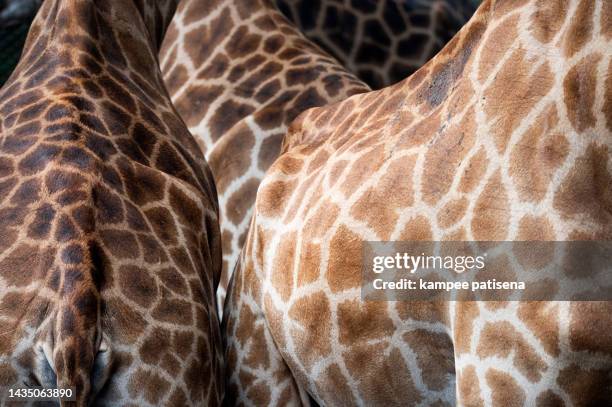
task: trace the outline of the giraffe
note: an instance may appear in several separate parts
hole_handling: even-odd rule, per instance
[[[173,0],[120,1],[116,0],[46,0],[32,25],[20,63],[0,93],[0,297],[0,395],[5,405],[8,387],[73,387],[76,391],[76,405],[218,405],[223,396],[222,347],[214,293],[220,277],[221,258],[217,200],[212,175],[196,142],[177,114],[164,87],[156,56],[165,30],[177,5]]]
[[[173,102],[203,151],[214,175],[219,197],[223,260],[223,270],[218,292],[218,302],[221,313],[226,288],[246,235],[257,188],[265,172],[277,156],[288,125],[298,114],[310,107],[323,105],[342,100],[351,95],[370,90],[367,86],[339,66],[337,62],[309,41],[288,22],[269,0],[257,0],[246,2],[231,0],[219,0],[212,2],[185,0],[179,6],[162,45],[160,59],[165,81]]]
[[[335,57],[346,67],[374,89],[378,89],[395,83],[411,74],[436,54],[466,22],[476,9],[475,2],[467,0],[320,0],[275,0],[279,8],[308,37]]]
[[[421,69],[395,86],[351,97],[334,105],[306,110],[291,125],[279,156],[260,185],[247,241],[227,293],[222,330],[226,351],[227,393],[235,404],[273,405],[316,402],[321,405],[368,405],[561,406],[612,405],[612,341],[608,331],[612,323],[612,302],[443,302],[361,301],[361,241],[518,241],[612,240],[612,208],[612,3],[600,0],[517,1],[487,0],[445,48]]]

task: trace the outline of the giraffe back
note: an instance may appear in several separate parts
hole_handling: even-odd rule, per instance
[[[229,385],[239,401],[282,403],[285,394],[299,402],[305,392],[321,404],[344,405],[538,405],[607,405],[611,403],[612,342],[606,332],[612,321],[611,302],[480,302],[434,303],[361,300],[362,241],[605,240],[612,238],[612,46],[611,3],[607,1],[498,1],[485,1],[472,19],[435,58],[402,82],[388,88],[351,97],[341,103],[307,111],[291,124],[280,156],[271,167],[259,188],[251,228],[226,302],[224,328],[227,345]],[[258,368],[263,379],[256,383],[243,379],[241,372]]]
[[[178,111],[204,151],[214,176],[219,193],[223,254],[223,274],[217,300],[222,307],[226,287],[246,235],[257,188],[267,169],[278,155],[281,142],[288,125],[298,114],[311,107],[324,105],[342,100],[353,94],[367,91],[368,87],[345,70],[332,58],[297,31],[268,0],[258,0],[242,2],[227,0],[204,2],[187,0],[181,3],[169,29],[161,51],[162,71],[172,99]]]
[[[172,1],[148,1],[138,2],[77,0],[68,2],[49,0],[44,3],[30,31],[22,59],[6,85],[0,91],[0,307],[0,394],[5,395],[8,387],[73,387],[78,404],[154,405],[219,404],[222,396],[222,358],[215,295],[221,268],[220,238],[216,192],[211,173],[199,148],[174,109],[164,87],[156,56],[159,42],[176,4]]]

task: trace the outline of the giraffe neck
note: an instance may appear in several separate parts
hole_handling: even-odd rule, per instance
[[[178,4],[178,0],[154,0],[132,1],[105,0],[101,1],[87,0],[53,0],[44,2],[32,25],[24,47],[20,65],[26,69],[36,63],[41,64],[41,53],[45,51],[50,64],[58,64],[67,63],[68,55],[84,51],[89,57],[83,61],[85,65],[91,67],[94,74],[98,72],[99,66],[107,63],[118,70],[134,72],[150,81],[160,81],[157,60],[157,55],[164,35]]]

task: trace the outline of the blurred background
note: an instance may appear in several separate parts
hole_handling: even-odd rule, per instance
[[[31,23],[42,1],[43,0],[0,0],[0,86],[7,80],[17,63]]]
[[[408,76],[436,54],[468,20],[479,5],[480,0],[274,0],[281,11],[308,37],[335,57],[346,67],[375,89],[390,85]],[[31,23],[43,0],[0,0],[0,86],[5,83],[18,61]],[[355,28],[358,24],[366,28],[358,35]]]

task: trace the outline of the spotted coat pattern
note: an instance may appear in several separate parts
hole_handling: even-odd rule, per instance
[[[175,1],[46,0],[33,23],[21,61],[0,94],[0,395],[10,386],[76,387],[77,404],[150,405],[217,405],[222,397],[222,354],[214,293],[222,271],[217,199],[212,175],[198,146],[173,107],[165,89],[156,56],[162,36],[176,7]]]
[[[258,191],[252,225],[226,301],[224,326],[229,392],[237,404],[273,405],[307,403],[310,398],[323,405],[366,405],[565,406],[610,405],[612,401],[612,302],[364,302],[360,299],[362,240],[611,240],[612,232],[612,2],[600,0],[485,0],[469,23],[434,59],[401,83],[378,91],[357,95],[337,104],[304,112],[290,127],[279,159],[271,166]]]
[[[471,16],[475,10],[474,1],[466,0],[276,0],[278,7],[307,37],[315,42],[340,61],[343,65],[375,89],[390,85],[406,78],[434,56],[449,41]]]
[[[219,194],[219,198],[223,253],[223,272],[218,294],[218,302],[222,308],[226,287],[245,239],[257,189],[265,172],[278,155],[281,142],[289,124],[298,114],[311,107],[324,105],[342,100],[351,95],[369,90],[367,86],[339,66],[337,62],[298,32],[268,0],[235,1],[231,0],[202,1],[186,0],[180,4],[163,44],[161,52],[162,71],[173,102],[205,154],[214,175]]]

